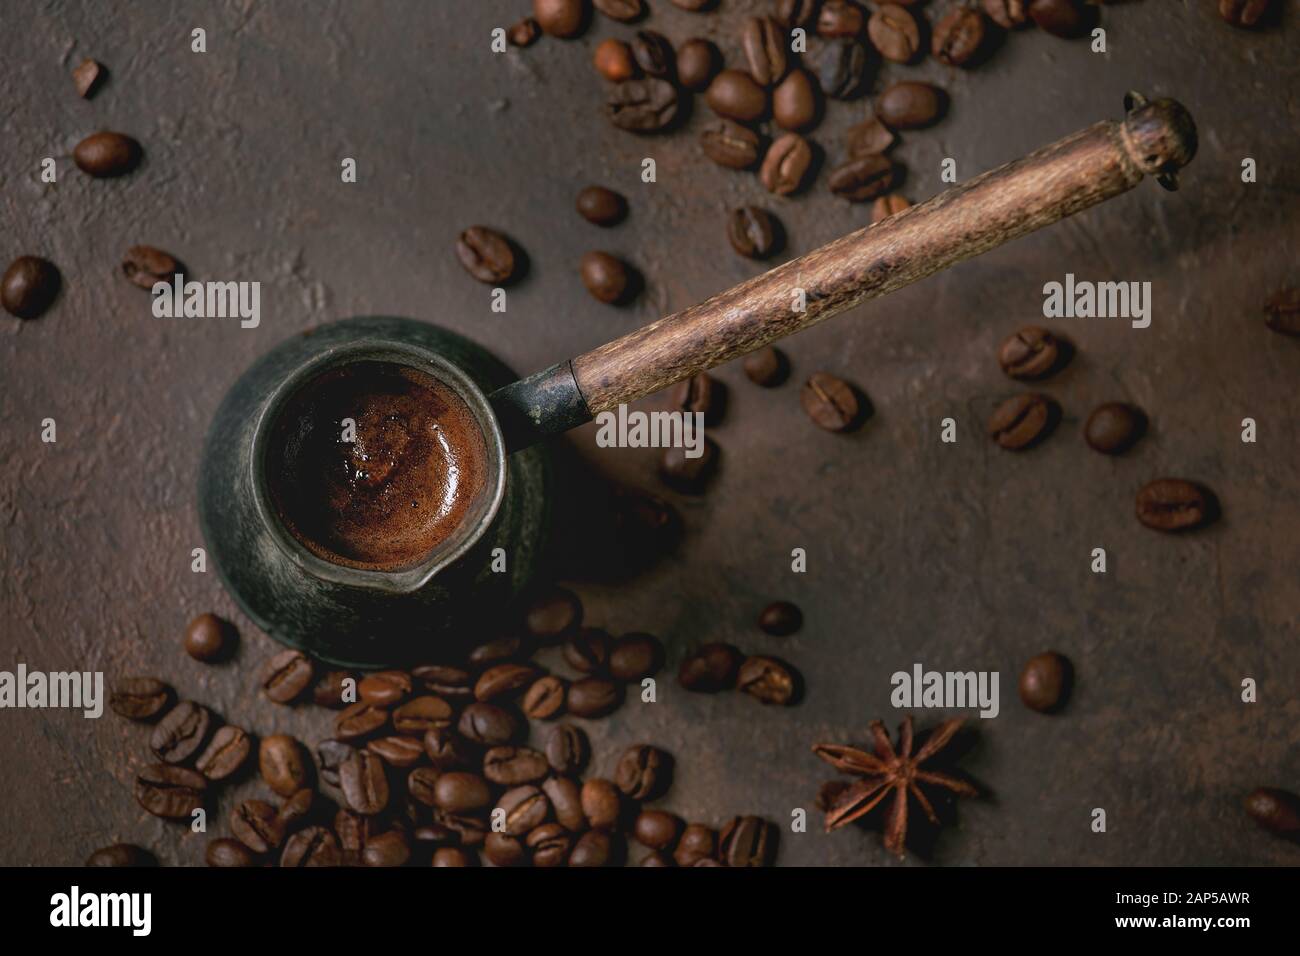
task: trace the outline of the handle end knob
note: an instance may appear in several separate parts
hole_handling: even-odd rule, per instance
[[[1125,96],[1126,117],[1121,127],[1126,151],[1132,162],[1146,175],[1154,176],[1166,189],[1177,189],[1177,172],[1193,159],[1197,151],[1198,139],[1195,123],[1188,110],[1175,100],[1164,98],[1151,101],[1138,92],[1131,92]]]

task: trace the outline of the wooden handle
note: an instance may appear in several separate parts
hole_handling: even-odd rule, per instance
[[[1176,188],[1176,173],[1196,151],[1196,131],[1191,116],[1174,100],[1147,101],[1138,94],[1129,94],[1125,121],[1103,121],[1018,160],[1010,162],[880,222],[843,237],[690,308],[668,316],[571,360],[572,376],[591,416],[634,400],[817,323],[873,297],[883,295],[1131,189],[1146,175],[1154,175],[1167,188]],[[805,310],[796,312],[797,289],[804,291]]]

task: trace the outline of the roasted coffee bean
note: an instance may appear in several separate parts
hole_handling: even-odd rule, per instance
[[[264,694],[275,703],[287,704],[298,698],[313,682],[314,672],[310,660],[298,650],[285,650],[272,657],[262,668],[260,682]]]
[[[434,821],[454,832],[462,846],[471,847],[482,845],[489,830],[488,822],[479,812],[467,814],[457,813],[437,809],[434,813]]]
[[[1145,417],[1141,411],[1132,405],[1116,402],[1103,404],[1093,411],[1085,424],[1084,433],[1085,439],[1091,448],[1104,454],[1120,454],[1132,446],[1145,430]]]
[[[230,818],[231,831],[236,838],[255,853],[262,854],[279,847],[283,841],[285,833],[283,823],[276,808],[264,801],[256,799],[250,799],[242,802],[232,810]]]
[[[504,746],[492,748],[485,754],[483,764],[483,775],[490,781],[499,785],[513,787],[537,782],[545,778],[549,770],[546,756],[540,752],[526,747]]]
[[[424,748],[422,740],[405,736],[390,736],[369,741],[365,748],[375,754],[389,766],[402,769],[413,767],[424,757]]]
[[[684,494],[701,494],[715,470],[718,452],[717,445],[711,439],[705,438],[697,456],[692,457],[687,454],[687,449],[683,447],[668,447],[660,458],[659,473],[664,482],[675,490]]]
[[[759,119],[766,113],[768,104],[766,91],[746,72],[734,69],[726,69],[717,74],[709,86],[705,95],[706,104],[719,116],[740,122],[751,122]]]
[[[742,368],[746,375],[753,383],[762,387],[774,387],[784,381],[788,370],[788,363],[781,352],[769,345],[750,353],[742,361]]]
[[[613,638],[605,631],[598,628],[584,628],[564,643],[563,651],[564,659],[569,666],[584,674],[602,673],[606,669]]]
[[[473,226],[460,234],[456,247],[456,254],[464,269],[474,278],[481,282],[494,285],[508,282],[515,274],[516,260],[514,250],[506,237],[486,226]]]
[[[1019,695],[1024,704],[1035,711],[1050,712],[1060,708],[1068,691],[1071,668],[1068,659],[1054,652],[1046,652],[1030,659],[1023,668],[1019,680]]]
[[[894,62],[906,63],[915,58],[921,47],[920,29],[915,18],[906,8],[892,3],[887,3],[879,6],[871,16],[868,25],[868,35],[873,45],[883,58]]]
[[[639,865],[641,867],[671,867],[673,864],[670,856],[665,853],[657,851],[652,851],[643,858]]]
[[[604,304],[616,304],[622,301],[629,288],[630,277],[627,266],[617,258],[610,254],[602,251],[591,251],[583,255],[580,264],[580,275],[584,285],[593,297]]]
[[[432,693],[445,699],[467,699],[473,696],[473,678],[470,672],[464,669],[447,665],[420,665],[411,670],[412,677]]]
[[[631,45],[631,52],[637,65],[647,76],[663,79],[671,79],[674,66],[674,51],[670,41],[659,32],[647,31],[638,31]]]
[[[484,845],[484,855],[494,867],[515,867],[525,865],[528,861],[528,852],[520,835],[512,835],[508,833],[494,831],[487,835]]]
[[[893,130],[917,129],[927,126],[938,118],[942,108],[942,98],[939,89],[929,84],[912,81],[893,83],[881,93],[876,102],[876,116]]]
[[[315,809],[315,791],[309,788],[302,788],[286,799],[281,806],[277,815],[286,832],[292,832],[309,821]]]
[[[710,643],[704,645],[683,660],[678,670],[678,681],[687,691],[702,692],[714,692],[730,689],[735,686],[740,667],[745,657],[735,646],[724,643]]]
[[[702,824],[690,824],[684,830],[673,854],[673,858],[677,865],[683,867],[694,866],[698,861],[712,859],[716,853],[717,835],[713,829]]]
[[[485,746],[496,746],[508,744],[517,734],[519,730],[518,722],[511,712],[491,703],[477,701],[465,707],[458,724],[461,735],[469,741]]]
[[[601,867],[612,865],[616,857],[615,836],[603,830],[591,830],[581,835],[574,844],[567,863],[571,867]]]
[[[853,0],[823,0],[817,23],[817,33],[824,37],[853,37],[862,34],[866,19],[866,14],[862,6]]]
[[[499,638],[481,644],[472,649],[468,656],[468,663],[475,668],[485,668],[501,661],[521,658],[527,656],[527,648],[523,637],[516,635]]]
[[[258,863],[253,854],[239,841],[229,838],[217,838],[208,843],[205,853],[205,861],[209,867],[220,868],[243,868],[257,866]]]
[[[481,701],[489,701],[512,695],[529,685],[540,676],[539,669],[530,665],[515,663],[504,663],[495,665],[484,672],[477,680],[474,690],[475,698]]]
[[[432,867],[471,867],[475,865],[475,858],[472,852],[459,847],[440,847],[435,851],[431,863]]]
[[[554,812],[556,820],[567,829],[573,832],[579,832],[587,826],[583,800],[583,789],[572,778],[564,776],[554,776],[547,779],[542,785],[542,790],[546,795]]]
[[[640,801],[653,799],[666,791],[670,783],[672,772],[672,758],[665,752],[646,743],[627,748],[618,762],[615,774],[615,785],[629,798]]]
[[[702,92],[707,89],[720,66],[721,57],[717,48],[710,40],[699,38],[694,38],[681,45],[676,54],[676,64],[678,81],[685,88],[694,92]]]
[[[614,679],[629,682],[640,681],[657,673],[663,664],[664,650],[662,643],[655,637],[649,634],[637,632],[631,632],[621,637],[615,642],[610,656],[609,671]]]
[[[1144,486],[1138,493],[1136,501],[1136,511],[1139,521],[1146,526],[1160,531],[1173,532],[1194,529],[1206,523],[1211,517],[1213,503],[1209,494],[1197,484],[1181,479],[1166,478],[1156,480]]]
[[[999,348],[998,361],[1004,373],[1013,378],[1029,380],[1042,378],[1055,370],[1060,362],[1062,354],[1060,343],[1050,331],[1036,326],[1028,326],[1021,329],[1005,340]]]
[[[287,839],[280,860],[280,867],[334,867],[340,865],[341,857],[337,840],[331,832],[323,827],[313,826],[302,830]]]
[[[969,7],[959,6],[953,9],[935,25],[932,36],[931,51],[935,58],[948,66],[963,66],[975,58],[982,48],[985,38],[985,19],[979,11]]]
[[[869,58],[866,47],[856,39],[837,39],[816,43],[804,57],[804,62],[815,78],[822,92],[832,99],[850,99],[863,90],[866,84]]]
[[[538,641],[548,643],[560,639],[580,626],[583,618],[583,607],[577,595],[567,589],[556,586],[544,590],[533,597],[525,613],[524,624],[529,634]]]
[[[317,754],[322,780],[334,787],[339,785],[339,771],[343,763],[354,753],[356,748],[343,741],[330,739],[322,742],[317,746]]]
[[[114,844],[94,851],[85,862],[86,867],[152,867],[158,865],[158,861],[149,851],[132,844]]]
[[[588,18],[587,0],[533,0],[533,15],[543,30],[549,35],[561,38],[571,38],[580,34],[586,26]]]
[[[190,818],[196,810],[203,806],[206,783],[205,777],[195,771],[164,764],[153,764],[142,768],[135,778],[134,795],[140,806],[148,812],[156,816],[175,819]]]
[[[567,705],[570,713],[577,717],[588,718],[601,717],[613,712],[623,701],[623,687],[613,681],[600,677],[587,677],[574,682],[569,689]]]
[[[429,730],[435,727],[448,727],[454,722],[454,710],[448,702],[434,695],[423,695],[411,699],[393,710],[391,717],[394,729],[400,734],[409,734],[422,737]]]
[[[1266,323],[1269,328],[1276,332],[1293,336],[1300,335],[1300,289],[1283,289],[1274,294],[1265,305]]]
[[[995,410],[988,423],[988,433],[1000,447],[1010,450],[1022,450],[1030,447],[1045,438],[1052,428],[1056,417],[1056,407],[1052,399],[1039,393],[1025,393],[1008,399]]]
[[[367,839],[362,850],[361,861],[366,867],[396,867],[404,865],[411,858],[411,848],[407,837],[401,830],[393,829],[374,835]]]
[[[766,705],[788,705],[793,701],[795,690],[795,678],[789,667],[783,662],[771,657],[759,656],[749,656],[742,664],[738,672],[737,685],[738,689],[748,694]]]
[[[874,116],[850,128],[846,134],[846,145],[850,157],[855,158],[886,153],[896,143],[896,136],[886,125]]]
[[[794,604],[787,601],[775,601],[763,608],[758,618],[758,626],[766,633],[776,636],[787,636],[796,632],[802,626],[803,620],[801,610]]]
[[[670,0],[674,5],[684,10],[695,12],[701,11],[709,7],[717,1],[715,0]]]
[[[762,818],[751,816],[735,817],[723,830],[719,845],[719,856],[729,867],[760,867],[770,865],[775,855],[778,836],[776,828]]]
[[[796,133],[786,133],[772,143],[761,166],[760,179],[769,192],[778,195],[789,195],[797,191],[803,183],[813,160],[811,147],[805,139]]]
[[[434,795],[436,804],[440,809],[453,813],[463,813],[480,810],[491,805],[491,794],[486,780],[477,774],[461,771],[451,771],[442,774],[435,783]]]
[[[788,66],[786,51],[788,36],[770,17],[748,17],[744,23],[741,34],[741,43],[751,76],[760,86],[773,86],[785,76]]]
[[[122,271],[126,278],[139,287],[151,290],[157,282],[171,283],[174,275],[181,270],[177,260],[168,253],[150,246],[132,246],[127,252],[122,263]],[[215,617],[209,614],[204,617]]]
[[[1219,13],[1223,20],[1231,25],[1239,27],[1254,27],[1263,19],[1270,7],[1272,0],[1219,0]]]
[[[357,689],[360,700],[383,707],[388,707],[406,698],[413,690],[413,681],[411,676],[405,672],[394,670],[388,670],[371,673],[362,678],[358,684]]]
[[[1300,797],[1287,791],[1274,788],[1259,788],[1248,794],[1244,801],[1246,812],[1262,827],[1278,835],[1292,839],[1300,838]]]
[[[514,837],[521,837],[542,824],[549,818],[551,809],[548,799],[541,789],[533,785],[522,785],[509,790],[502,795],[497,805],[497,810],[503,814],[505,833]]]
[[[774,18],[782,28],[789,30],[798,27],[807,28],[813,25],[817,12],[819,0],[775,0]]]
[[[895,177],[894,166],[888,158],[877,154],[853,158],[832,170],[828,178],[828,185],[833,193],[852,202],[860,202],[873,199],[887,192],[892,188]]]
[[[61,285],[61,277],[58,269],[50,261],[34,256],[21,256],[10,264],[0,279],[0,302],[9,313],[21,319],[34,319],[44,313],[55,300]]]
[[[532,864],[537,867],[553,867],[565,865],[572,847],[573,837],[563,826],[557,823],[546,823],[529,832],[525,840],[525,844],[532,854]]]
[[[240,728],[232,725],[226,725],[217,730],[208,746],[198,758],[195,767],[210,781],[220,781],[232,776],[244,765],[251,751],[251,741],[246,732]]]
[[[74,149],[73,157],[76,164],[83,172],[98,178],[121,176],[134,170],[139,163],[142,153],[139,143],[126,135],[114,132],[103,131],[90,135],[78,143]]]
[[[548,675],[538,679],[526,689],[522,702],[522,708],[526,716],[531,719],[544,720],[558,716],[564,709],[567,696],[567,681],[552,675]]]
[[[772,100],[774,121],[780,127],[787,130],[800,131],[806,130],[815,124],[819,113],[817,97],[813,82],[804,70],[796,68],[785,77],[774,90]]]
[[[658,132],[670,127],[676,118],[679,104],[676,88],[666,80],[654,77],[630,80],[611,86],[606,101],[606,116],[617,128],[640,133]]]
[[[308,783],[308,761],[299,742],[289,735],[277,734],[264,738],[259,745],[259,768],[262,778],[273,791],[282,796],[288,797]]]
[[[607,38],[596,47],[593,56],[593,64],[598,72],[606,79],[612,82],[621,82],[629,79],[636,75],[638,68],[631,48],[624,42],[615,38]]]
[[[729,120],[721,119],[704,129],[700,138],[702,148],[707,157],[719,165],[733,169],[747,169],[757,164],[760,154],[761,140],[757,133]]]
[[[198,753],[206,740],[211,726],[211,715],[207,709],[190,701],[181,701],[159,721],[151,736],[150,747],[158,758],[169,764],[183,763]]]
[[[92,59],[86,58],[72,71],[74,85],[78,95],[83,98],[89,98],[95,90],[105,71],[101,64]]]
[[[577,195],[576,208],[580,215],[591,223],[604,227],[610,227],[622,221],[627,211],[627,201],[619,194],[607,188],[598,186],[590,186],[585,188]]]
[[[1023,26],[1029,22],[1029,15],[1028,10],[1029,0],[982,0],[982,6],[986,15],[1002,28],[1010,30]]]
[[[644,0],[593,0],[593,4],[597,10],[613,19],[623,22],[632,22],[645,15],[645,7]]]
[[[706,373],[700,372],[677,383],[670,392],[670,401],[674,409],[690,414],[695,413],[703,413],[705,425],[712,425],[720,421],[725,405],[725,387]],[[762,213],[761,209],[753,212]]]
[[[433,767],[440,771],[465,767],[472,763],[477,753],[476,748],[463,738],[459,732],[451,728],[433,728],[426,732],[423,741],[425,753]]]
[[[635,839],[643,845],[654,850],[671,850],[683,828],[683,820],[670,813],[659,810],[643,810],[634,821],[633,832]]]
[[[622,803],[619,790],[611,781],[600,778],[588,778],[581,786],[581,804],[583,812],[590,826],[597,829],[611,829],[617,826],[621,815]]]
[[[585,732],[580,728],[568,723],[554,726],[548,734],[545,749],[549,765],[557,773],[563,775],[578,773],[584,768],[589,755],[589,748]]]
[[[801,391],[800,399],[803,409],[816,425],[824,429],[832,431],[844,431],[855,425],[862,411],[855,389],[846,382],[828,373],[817,372],[810,377]]]
[[[521,48],[530,46],[540,37],[541,28],[537,21],[530,16],[510,26],[507,32],[507,39],[510,44]]]
[[[439,824],[433,823],[416,827],[412,832],[412,838],[415,843],[426,846],[440,846],[455,842],[458,837],[453,831]]]
[[[110,695],[109,702],[110,708],[119,715],[132,720],[142,721],[152,719],[160,714],[167,706],[172,696],[172,690],[168,684],[151,677],[129,677],[119,681]]]
[[[441,775],[440,771],[430,767],[414,767],[407,776],[407,792],[410,798],[426,806],[436,806],[436,784]]]
[[[1089,21],[1081,0],[1030,0],[1028,11],[1030,16],[1038,27],[1058,37],[1071,38],[1079,36],[1086,31]]]
[[[878,197],[874,202],[872,208],[872,220],[873,224],[889,218],[909,208],[912,204],[904,197],[896,193]]]
[[[344,691],[347,686],[344,682],[348,680],[355,680],[354,676],[349,672],[341,670],[331,670],[321,675],[316,681],[312,689],[312,700],[318,706],[335,709],[343,708],[345,704],[343,699]]]

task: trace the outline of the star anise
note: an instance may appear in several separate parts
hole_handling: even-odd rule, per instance
[[[948,720],[939,725],[919,750],[913,755],[913,721],[909,714],[900,725],[897,751],[893,746],[883,723],[877,719],[870,724],[875,753],[845,745],[823,743],[813,745],[813,752],[840,771],[862,778],[850,783],[841,790],[822,788],[826,800],[826,831],[837,829],[861,818],[892,793],[894,798],[888,809],[883,839],[886,850],[902,859],[907,830],[909,794],[915,799],[931,822],[937,826],[940,822],[930,801],[921,788],[921,784],[940,787],[962,796],[978,796],[977,789],[963,780],[937,771],[920,769],[922,765],[946,746],[963,723],[963,719]]]

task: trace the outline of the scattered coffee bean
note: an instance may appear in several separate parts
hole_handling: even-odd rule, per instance
[[[415,766],[425,755],[423,740],[405,736],[388,736],[369,741],[366,745],[366,749],[375,754],[389,766],[401,769],[405,769]]]
[[[547,868],[565,865],[572,847],[573,837],[563,826],[557,823],[548,823],[535,828],[526,837],[525,844],[532,854],[532,862],[535,867]]]
[[[679,104],[676,88],[668,81],[654,77],[630,80],[611,87],[606,100],[606,116],[617,128],[640,133],[652,133],[661,131],[671,126],[676,118]]]
[[[496,639],[479,645],[472,649],[468,657],[468,663],[475,668],[483,668],[502,661],[525,657],[527,649],[523,637],[516,635]]]
[[[312,702],[318,706],[335,709],[342,708],[345,704],[343,697],[346,686],[344,682],[351,679],[355,681],[353,675],[346,671],[338,670],[330,670],[321,675],[313,686],[312,693]]]
[[[481,675],[475,684],[474,693],[477,700],[488,701],[512,695],[533,683],[540,675],[538,669],[530,665],[515,663],[505,663],[492,666]]]
[[[619,194],[609,189],[598,186],[585,187],[577,196],[576,207],[580,215],[591,223],[604,227],[609,227],[615,225],[623,220],[627,211],[627,201]]]
[[[797,133],[786,133],[772,143],[761,166],[760,178],[765,188],[775,195],[789,195],[797,191],[804,182],[813,160],[812,150],[808,142]]]
[[[1047,652],[1033,657],[1025,665],[1019,678],[1019,694],[1023,703],[1033,710],[1046,713],[1060,709],[1068,693],[1071,673],[1070,663],[1065,657],[1054,652]]]
[[[250,799],[242,802],[231,811],[230,822],[232,832],[238,840],[255,853],[263,854],[279,847],[283,841],[285,833],[283,823],[277,810],[267,802],[257,799]]]
[[[157,717],[167,706],[172,696],[172,690],[168,684],[151,677],[128,677],[118,682],[110,695],[109,702],[110,708],[120,716],[137,721],[146,721]]]
[[[1092,412],[1085,425],[1084,433],[1085,439],[1091,448],[1104,454],[1120,454],[1132,446],[1145,430],[1145,417],[1141,411],[1132,405],[1117,402],[1102,405]]]
[[[813,25],[817,13],[819,0],[775,0],[774,18],[781,27],[788,30],[798,27],[807,28]]]
[[[906,8],[893,3],[886,3],[879,6],[871,16],[868,25],[868,35],[873,45],[885,59],[905,64],[915,58],[921,47],[920,29],[915,18]]]
[[[674,5],[684,10],[695,12],[701,11],[713,4],[717,0],[670,0]]]
[[[734,69],[720,71],[710,84],[705,95],[706,104],[719,116],[739,122],[750,122],[760,119],[767,111],[767,92],[746,72]]]
[[[1030,16],[1038,27],[1058,37],[1069,38],[1080,36],[1087,28],[1089,21],[1081,0],[1030,0],[1028,11]]]
[[[207,709],[190,701],[181,701],[161,719],[154,729],[150,741],[150,748],[160,760],[170,764],[185,763],[198,752],[206,740],[211,726],[211,715]]]
[[[78,95],[83,98],[89,98],[97,87],[105,72],[102,65],[93,59],[86,58],[73,71],[74,85]]]
[[[707,157],[719,165],[733,169],[748,169],[757,163],[760,153],[761,140],[757,133],[730,120],[719,119],[703,131],[700,138],[702,148]]]
[[[251,751],[251,741],[247,733],[241,728],[231,725],[225,725],[216,731],[210,743],[196,761],[196,768],[210,781],[219,781],[231,777],[245,764]]]
[[[308,764],[301,746],[294,738],[287,735],[279,734],[263,738],[259,748],[259,768],[262,778],[275,793],[287,798],[308,783]]]
[[[762,387],[774,387],[784,381],[788,371],[788,363],[780,351],[771,346],[765,346],[747,355],[742,361],[742,367],[747,377],[754,383]]]
[[[45,312],[56,298],[61,285],[61,277],[57,267],[47,260],[33,256],[21,256],[10,264],[0,279],[0,302],[9,313],[21,319],[35,319]]]
[[[776,636],[787,636],[799,630],[803,622],[801,610],[793,603],[786,601],[775,601],[766,606],[760,613],[758,620],[759,627],[766,633]]]
[[[411,848],[407,837],[401,830],[393,829],[373,836],[367,839],[362,850],[362,864],[368,867],[398,867],[404,865],[411,858]]]
[[[394,670],[387,670],[368,674],[359,681],[357,689],[360,700],[382,707],[388,707],[406,698],[413,690],[413,681],[411,676],[405,672]]]
[[[735,686],[744,655],[734,646],[724,643],[708,643],[684,659],[679,667],[678,676],[679,683],[689,691],[710,693],[730,689]]]
[[[706,373],[701,372],[677,383],[670,392],[670,402],[674,409],[690,414],[697,413],[703,414],[705,425],[715,425],[721,419],[725,404],[725,387]],[[754,212],[762,213],[761,209]]]
[[[469,741],[485,746],[498,746],[510,743],[519,732],[518,721],[510,712],[494,704],[476,701],[465,708],[460,717],[459,728],[461,735]]]
[[[694,457],[689,456],[685,447],[670,447],[664,450],[660,460],[659,473],[666,485],[683,494],[694,495],[702,494],[716,468],[718,453],[717,444],[710,439],[705,438],[699,450],[699,455]]]
[[[354,753],[356,748],[341,740],[323,740],[317,747],[317,755],[322,779],[327,783],[333,786],[339,786],[339,771],[343,763]]]
[[[322,826],[307,827],[287,839],[280,860],[280,867],[334,867],[340,865],[341,858],[337,840],[331,832]]]
[[[510,44],[521,48],[530,46],[540,37],[541,27],[535,19],[528,17],[512,25],[507,32],[507,39]]]
[[[622,82],[635,76],[638,70],[631,48],[624,42],[615,38],[607,38],[597,46],[593,55],[593,64],[598,72],[606,79],[612,82]]]
[[[206,782],[202,775],[193,770],[164,764],[153,764],[142,768],[135,778],[134,795],[141,808],[156,816],[174,819],[188,819],[203,806]]]
[[[422,684],[425,689],[445,699],[467,700],[473,696],[473,678],[468,670],[448,665],[421,665],[412,669],[411,674],[414,679]]]
[[[181,271],[181,267],[175,258],[167,252],[148,246],[133,246],[127,250],[122,263],[122,271],[127,279],[141,288],[152,290],[155,284],[159,282],[170,283],[177,272]]]
[[[492,748],[485,754],[483,764],[483,775],[491,782],[499,785],[512,787],[539,782],[547,776],[549,769],[546,755],[527,747],[503,746]]]
[[[815,43],[804,56],[804,63],[816,80],[819,87],[826,96],[835,99],[851,99],[863,90],[866,84],[869,59],[866,47],[856,39],[834,39]]]
[[[94,851],[85,862],[86,867],[151,867],[159,865],[155,856],[147,850],[132,844],[114,844]]]
[[[1250,793],[1244,800],[1245,811],[1262,827],[1278,835],[1292,839],[1300,838],[1300,797],[1287,791],[1273,788],[1259,788]]]
[[[597,829],[586,832],[577,839],[570,854],[568,865],[572,867],[601,867],[612,865],[617,858],[616,841],[614,835],[606,831]]]
[[[1300,335],[1300,289],[1283,289],[1273,295],[1265,305],[1266,323],[1272,331],[1293,336]]]
[[[1142,524],[1153,529],[1168,532],[1191,530],[1208,522],[1211,518],[1213,502],[1208,492],[1197,484],[1181,479],[1165,478],[1150,482],[1138,492],[1136,503],[1137,517]]]
[[[636,64],[648,76],[666,80],[671,79],[674,67],[674,50],[669,40],[660,33],[646,30],[637,32],[631,46],[631,51]]]
[[[583,607],[577,595],[567,589],[556,586],[541,591],[531,600],[525,613],[524,624],[530,636],[543,643],[552,643],[572,632],[582,624]]]
[[[484,854],[492,865],[498,867],[515,867],[525,865],[529,859],[523,840],[518,836],[507,833],[494,831],[488,834],[484,846]]]
[[[988,433],[1000,447],[1010,450],[1022,450],[1033,446],[1049,434],[1057,417],[1055,403],[1047,396],[1036,393],[1025,393],[1007,399],[995,410],[988,423]]]
[[[672,848],[683,828],[683,821],[669,812],[658,810],[643,810],[634,820],[633,831],[634,838],[643,845],[653,850],[667,850]]]
[[[479,810],[491,805],[491,794],[487,782],[477,774],[461,771],[451,771],[441,775],[435,783],[435,800],[439,808],[454,813],[462,813]]]
[[[824,429],[832,431],[845,431],[855,425],[861,413],[861,406],[854,388],[846,382],[828,373],[818,372],[812,375],[801,390],[800,398],[802,407],[815,424]]]
[[[622,802],[619,789],[610,781],[602,778],[588,778],[581,786],[581,806],[588,823],[594,829],[612,829],[618,824],[622,811]]]
[[[815,124],[819,113],[819,107],[816,93],[812,79],[806,71],[796,68],[788,73],[772,93],[773,117],[776,124],[783,129],[794,131],[803,131]]]
[[[1219,13],[1224,21],[1234,26],[1241,27],[1254,27],[1262,20],[1269,9],[1272,0],[1219,0]]]
[[[878,197],[874,202],[872,208],[872,224],[885,220],[910,207],[911,203],[904,197],[896,193]]]
[[[1012,378],[1026,380],[1040,379],[1057,369],[1062,357],[1062,350],[1059,342],[1050,331],[1037,326],[1026,326],[1006,339],[999,348],[998,361],[1005,374]]]
[[[749,656],[742,664],[739,670],[737,680],[737,688],[765,704],[772,705],[790,705],[794,700],[796,680],[793,673],[785,663],[777,659],[763,656]]]
[[[313,667],[309,659],[298,650],[285,650],[272,657],[262,668],[260,682],[264,694],[275,703],[286,704],[293,702],[312,684],[314,675]]]
[[[456,729],[435,727],[426,732],[423,742],[426,755],[434,768],[440,771],[461,768],[469,765],[474,757],[476,750]]]
[[[586,0],[533,0],[533,15],[543,31],[549,35],[561,38],[573,38],[583,31],[587,22]]]
[[[865,8],[853,0],[824,0],[817,20],[817,33],[824,37],[854,37],[862,33],[866,20]]]
[[[595,674],[603,672],[607,666],[612,639],[608,632],[598,628],[584,628],[565,643],[563,652],[566,663],[574,669],[584,674]]]
[[[775,855],[778,834],[775,827],[758,816],[735,817],[723,830],[719,843],[719,855],[729,867],[760,867],[770,865]]]
[[[663,664],[664,650],[662,643],[653,635],[637,632],[633,632],[622,636],[614,643],[609,662],[609,670],[612,677],[625,682],[636,682],[656,674]]]
[[[574,682],[569,688],[568,711],[575,716],[585,718],[595,718],[605,716],[617,709],[623,698],[623,690],[621,685],[602,677],[587,677]]]
[[[773,86],[785,76],[788,66],[786,51],[788,37],[770,17],[747,17],[741,32],[741,44],[749,69],[750,76],[761,86]]]
[[[589,754],[589,749],[585,733],[579,728],[571,724],[561,724],[552,728],[547,737],[545,748],[548,764],[557,774],[564,775],[579,773],[586,764]]]
[[[846,144],[849,156],[853,158],[882,154],[888,151],[896,142],[896,135],[878,119],[874,116],[853,126],[846,132]]]
[[[706,90],[719,68],[721,61],[721,57],[717,48],[710,40],[699,38],[694,38],[687,41],[678,48],[676,55],[677,78],[680,84],[687,89],[697,93]]]
[[[393,728],[400,734],[409,734],[422,737],[429,730],[436,727],[448,727],[454,722],[454,710],[448,702],[434,695],[423,695],[410,700],[393,710],[391,717]]]
[[[604,304],[616,304],[623,300],[628,290],[630,279],[627,266],[621,261],[608,253],[599,251],[585,253],[580,262],[580,274],[584,285],[593,297]]]
[[[425,806],[436,806],[436,785],[441,776],[441,772],[431,767],[420,766],[412,769],[407,776],[407,792],[410,798]]]
[[[611,18],[623,22],[633,22],[645,14],[644,0],[593,0],[593,4],[598,11]]]
[[[474,278],[486,284],[504,284],[513,277],[516,269],[516,257],[510,242],[505,236],[486,226],[472,226],[460,234],[456,246],[456,254],[464,269]]]
[[[73,156],[75,163],[83,172],[98,178],[114,177],[124,175],[135,169],[140,160],[142,153],[139,143],[129,137],[119,133],[105,131],[90,135],[76,145]]]
[[[860,202],[870,200],[887,192],[894,185],[895,169],[890,160],[882,155],[866,155],[851,159],[832,170],[828,178],[828,185],[833,193],[852,202]]]
[[[942,108],[942,99],[939,89],[923,82],[905,81],[892,84],[881,93],[876,102],[876,116],[893,130],[922,128],[932,123],[938,118]]]
[[[497,804],[497,809],[504,818],[505,833],[514,837],[523,837],[530,831],[546,822],[550,816],[551,808],[546,795],[536,786],[530,784],[512,788],[502,795]]]
[[[717,844],[717,834],[713,829],[702,824],[690,824],[683,831],[673,855],[674,861],[681,867],[691,867],[703,860],[710,860],[715,856]]]
[[[315,790],[305,787],[286,798],[278,812],[278,817],[287,832],[294,831],[307,822],[315,810]]]
[[[431,863],[432,867],[471,867],[475,865],[474,855],[470,852],[459,847],[440,847],[435,851]]]
[[[246,868],[258,865],[257,861],[252,853],[239,841],[229,838],[217,838],[208,843],[205,853],[205,861],[209,867],[220,868]]]
[[[364,815],[373,815],[379,813],[388,805],[390,792],[384,765],[378,755],[368,750],[355,750],[339,768],[339,786],[350,808]]]
[[[948,66],[962,66],[972,61],[981,50],[985,39],[985,19],[979,11],[970,7],[958,6],[953,9],[935,25],[932,36],[931,51],[935,58]]]
[[[567,683],[562,679],[553,675],[549,675],[540,678],[531,684],[525,692],[522,702],[522,709],[529,719],[544,720],[558,716],[564,710],[567,696]]]
[[[336,720],[335,733],[338,738],[345,741],[354,740],[367,736],[385,725],[389,716],[387,710],[374,704],[359,700],[341,712]]]
[[[232,642],[233,627],[212,613],[205,613],[191,621],[186,630],[184,641],[184,648],[189,655],[196,660],[204,662],[212,662],[227,656]]]
[[[1022,27],[1029,22],[1028,6],[1030,0],[982,0],[983,10],[988,17],[1001,27],[1008,30]]]
[[[663,794],[669,787],[673,767],[672,759],[667,753],[650,745],[642,744],[630,747],[625,751],[618,762],[615,774],[615,784],[621,792],[631,799],[640,801],[651,800]]]

